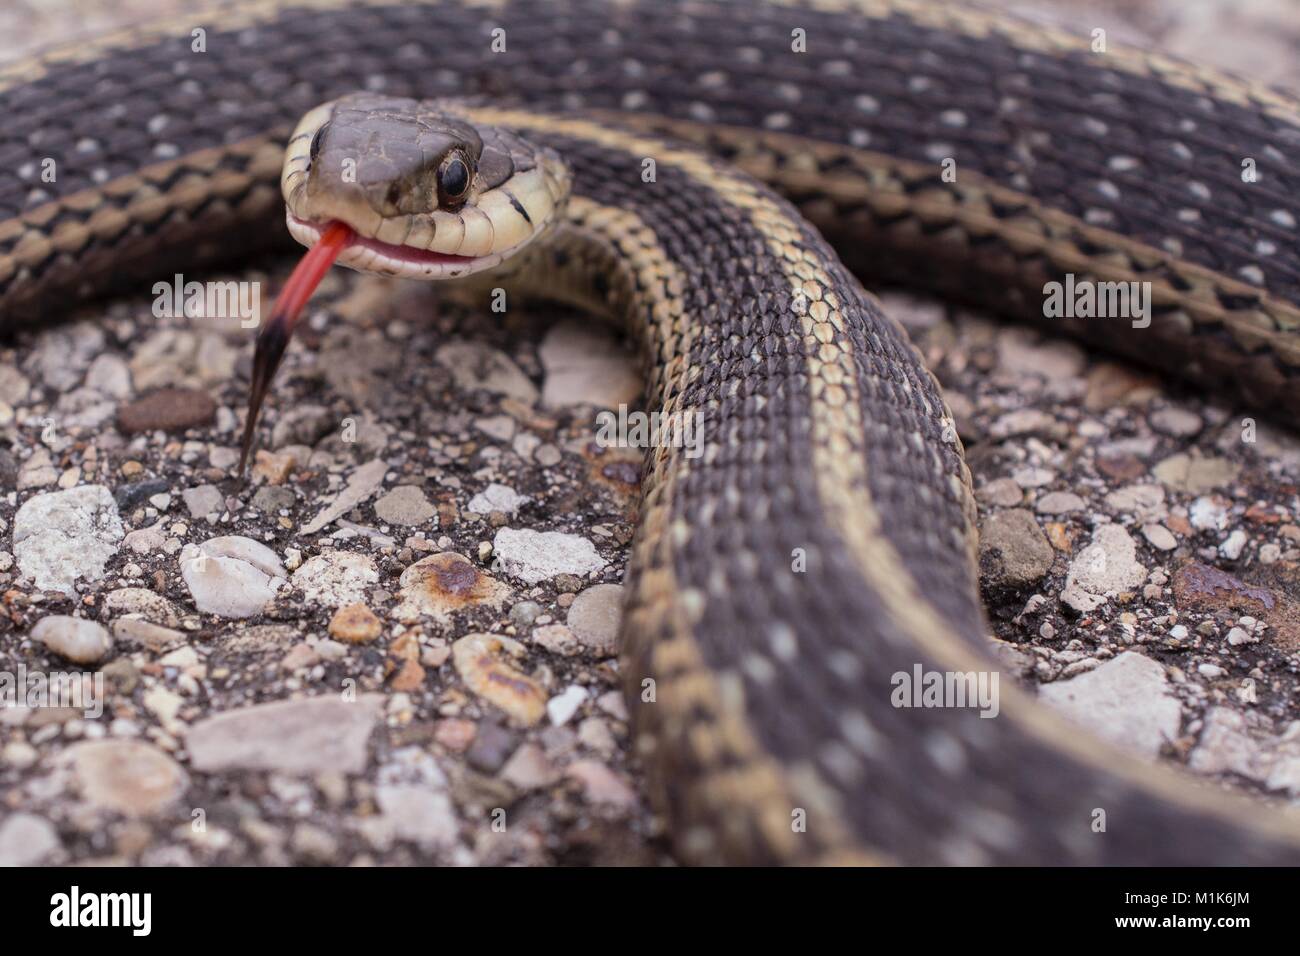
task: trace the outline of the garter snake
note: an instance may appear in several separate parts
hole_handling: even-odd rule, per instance
[[[502,128],[559,153],[573,169],[573,194],[541,281],[583,290],[603,309],[628,318],[650,364],[650,404],[701,415],[706,453],[697,461],[657,448],[646,459],[642,516],[629,569],[622,666],[641,751],[684,858],[706,862],[1293,863],[1300,859],[1300,825],[1291,815],[1239,803],[1090,741],[1005,681],[996,719],[962,708],[894,708],[890,675],[913,670],[988,672],[968,475],[937,386],[906,339],[849,271],[919,283],[1003,313],[1041,319],[1043,283],[1063,277],[1151,283],[1154,321],[1142,330],[1117,321],[1058,319],[1063,329],[1272,410],[1294,410],[1300,391],[1299,177],[1300,107],[1292,97],[1206,70],[955,5],[907,0],[765,0],[761,2],[252,0],[54,50],[0,70],[0,167],[19,171],[0,180],[0,318],[7,326],[65,312],[74,301],[284,241],[278,186],[283,148],[299,116],[355,89],[396,97],[465,97],[472,122]],[[38,175],[45,157],[61,171],[52,183]]]

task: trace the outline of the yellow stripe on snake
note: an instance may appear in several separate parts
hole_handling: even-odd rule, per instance
[[[657,447],[645,461],[642,514],[629,571],[622,668],[640,751],[683,858],[694,861],[1167,864],[1292,863],[1300,859],[1300,824],[1292,813],[1263,809],[1116,752],[1063,722],[1006,679],[995,719],[971,709],[893,707],[891,674],[910,671],[991,672],[974,562],[976,536],[969,476],[938,387],[906,337],[853,275],[913,283],[1009,316],[1042,320],[1044,283],[1060,279],[1151,283],[1151,323],[1058,319],[1059,328],[1285,416],[1300,404],[1299,109],[1294,98],[1203,69],[947,3],[884,0],[396,2],[391,0],[253,0],[67,47],[0,69],[0,166],[20,171],[0,181],[0,321],[10,326],[66,314],[75,302],[284,242],[280,159],[299,116],[357,89],[385,97],[454,98],[468,123],[508,132],[561,156],[572,172],[572,195],[549,236],[522,258],[513,279],[627,321],[648,362],[650,407],[703,422],[703,456]],[[57,184],[31,174],[38,156],[58,162]]]

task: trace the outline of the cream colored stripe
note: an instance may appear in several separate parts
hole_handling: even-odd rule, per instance
[[[665,632],[671,636],[647,648],[627,648],[633,657],[646,654],[653,674],[681,674],[663,685],[656,703],[641,705],[666,709],[653,719],[688,741],[700,763],[706,767],[739,761],[739,767],[712,771],[699,784],[701,797],[711,805],[712,825],[725,830],[747,818],[762,834],[770,849],[786,859],[812,858],[800,841],[815,840],[824,862],[881,864],[885,859],[854,850],[837,805],[809,808],[809,830],[803,835],[793,830],[791,809],[807,803],[808,792],[831,792],[814,781],[792,793],[788,771],[766,753],[746,721],[744,701],[736,684],[724,684],[709,668],[694,636],[698,623],[690,609],[698,605],[674,574],[676,548],[688,546],[691,529],[684,521],[672,519],[676,484],[688,474],[692,464],[668,443],[657,447],[644,489],[643,517],[632,562],[643,569],[637,584],[637,602],[625,632],[639,642]],[[689,366],[695,324],[687,313],[682,297],[688,283],[653,231],[636,213],[578,196],[571,198],[566,225],[616,251],[620,261],[634,273],[645,300],[634,304],[639,309],[649,305],[649,347],[656,352],[662,410],[670,416],[680,411],[684,389],[697,371]],[[707,852],[714,839],[712,832],[682,835],[685,844]],[[693,714],[710,713],[712,719],[701,724]],[[635,172],[638,155],[632,155],[628,167]],[[668,786],[690,783],[668,781]]]

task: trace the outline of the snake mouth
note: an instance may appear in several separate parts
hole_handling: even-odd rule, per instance
[[[336,264],[359,271],[372,272],[398,277],[430,280],[460,278],[488,269],[504,260],[533,238],[501,252],[485,256],[462,256],[389,243],[353,231],[351,238],[339,253]],[[308,247],[315,246],[329,223],[303,220],[286,209],[286,222],[290,232],[296,240]]]

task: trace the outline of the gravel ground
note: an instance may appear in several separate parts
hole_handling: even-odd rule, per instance
[[[66,671],[102,680],[102,716],[66,708],[0,708],[0,863],[652,864],[672,862],[629,747],[614,638],[627,545],[636,521],[636,455],[595,447],[594,411],[638,395],[639,370],[628,348],[577,314],[513,304],[503,316],[422,287],[336,271],[329,276],[279,378],[250,486],[231,478],[248,383],[250,334],[235,321],[154,317],[151,296],[125,300],[0,346],[0,673]],[[1015,328],[901,292],[884,302],[907,325],[946,389],[975,477],[982,521],[981,580],[1002,662],[1050,703],[1120,745],[1267,801],[1300,795],[1300,519],[1300,443],[1263,420],[1051,337],[1049,328]],[[1224,3],[1138,5],[1123,30],[1281,82],[1295,82],[1267,51],[1287,39],[1276,4],[1259,2],[1248,19]],[[82,3],[13,6],[0,14],[9,52],[54,38]],[[273,296],[292,264],[242,274]],[[1239,52],[1249,28],[1259,57]]]

